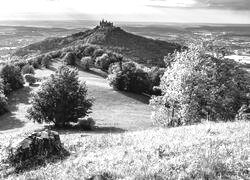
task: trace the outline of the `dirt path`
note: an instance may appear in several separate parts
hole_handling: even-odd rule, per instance
[[[79,71],[79,79],[86,82],[88,90],[90,96],[94,97],[95,101],[93,107],[93,113],[89,115],[93,117],[99,127],[103,127],[111,129],[132,130],[139,130],[148,128],[152,126],[152,123],[150,119],[150,108],[148,105],[148,100],[146,97],[129,93],[114,91],[108,84],[107,80],[95,74],[87,72]],[[39,126],[37,124],[35,125],[31,122],[25,117],[27,108],[31,105],[29,103],[30,95],[31,91],[38,87],[31,87],[27,86],[13,93],[9,99],[9,104],[11,112],[4,115],[0,117],[0,133],[2,132],[17,130],[22,130],[19,128],[27,128]],[[54,63],[51,70],[37,70],[36,73],[37,76],[47,76],[52,73],[59,65],[58,63]]]

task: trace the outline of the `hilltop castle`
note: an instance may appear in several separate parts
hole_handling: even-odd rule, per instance
[[[114,27],[113,24],[113,23],[103,20],[101,22],[100,20],[99,26],[102,28],[107,28]]]

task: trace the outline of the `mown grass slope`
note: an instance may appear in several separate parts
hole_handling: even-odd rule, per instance
[[[148,130],[115,134],[91,134],[78,132],[72,133],[61,133],[62,140],[65,146],[71,153],[68,159],[52,164],[48,164],[44,167],[19,174],[11,174],[7,179],[81,179],[98,174],[102,174],[112,179],[250,179],[250,161],[249,157],[250,153],[250,122],[233,122],[231,123],[206,123],[197,125],[167,129],[159,128]],[[1,153],[4,154],[4,145],[11,140],[11,136],[0,136],[0,139],[3,144],[0,149]],[[11,135],[13,138],[19,135]],[[0,174],[5,171],[0,170]]]

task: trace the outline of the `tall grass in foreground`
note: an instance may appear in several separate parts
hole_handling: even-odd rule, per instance
[[[65,134],[61,135],[62,140],[71,153],[70,157],[64,161],[53,164],[49,164],[44,167],[17,175],[17,174],[10,175],[8,179],[81,179],[97,174],[103,174],[114,179],[212,179],[250,179],[250,122],[235,122],[233,123],[212,123],[189,126],[167,129],[160,128],[149,130],[119,134],[103,134],[86,136],[82,133],[70,134]],[[0,141],[6,141],[9,139],[2,139],[0,134]]]

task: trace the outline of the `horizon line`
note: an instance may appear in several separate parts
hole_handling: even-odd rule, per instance
[[[202,24],[219,25],[250,25],[250,23],[228,23],[210,22],[183,22],[165,21],[128,21],[122,20],[118,21],[116,20],[114,21],[106,19],[108,20],[108,21],[116,23],[138,23],[155,24],[159,24],[163,23],[172,24]],[[0,22],[20,22],[33,22],[37,21],[37,22],[41,21],[45,22],[45,21],[49,22],[58,21],[56,22],[71,21],[81,21],[98,22],[102,20],[95,20],[77,19],[79,20],[73,19],[38,19],[31,19],[27,20],[21,19],[2,19]]]

